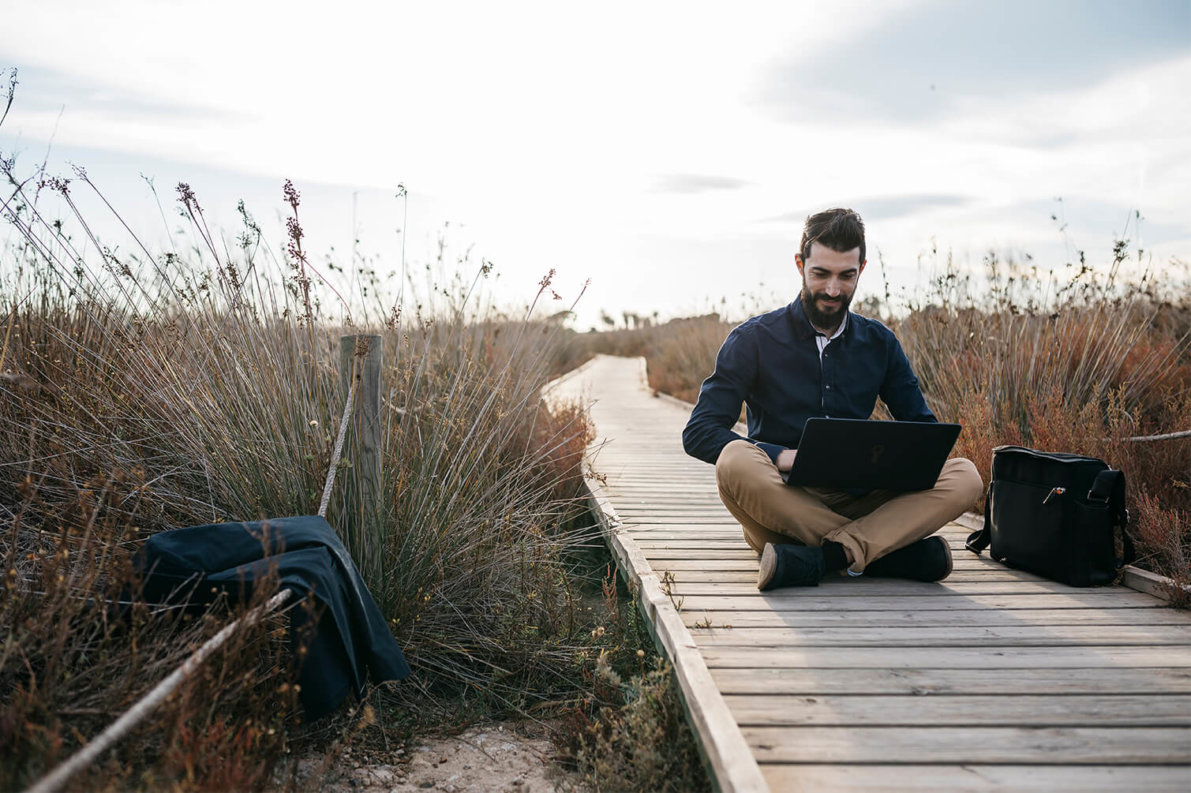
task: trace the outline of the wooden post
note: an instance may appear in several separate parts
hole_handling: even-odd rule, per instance
[[[352,461],[342,492],[354,501],[346,511],[353,519],[368,523],[367,517],[375,516],[381,490],[381,442],[382,424],[380,419],[382,338],[378,335],[351,335],[341,337],[339,364],[341,391],[345,399],[350,391],[351,378],[356,377],[356,396],[351,421],[352,434],[355,440],[346,456]],[[363,524],[351,527],[360,539],[371,534]],[[365,541],[370,550],[372,543]]]

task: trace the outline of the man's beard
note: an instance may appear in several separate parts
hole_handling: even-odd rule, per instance
[[[824,330],[836,328],[842,321],[850,304],[851,296],[841,293],[826,311],[819,307],[819,302],[826,299],[825,295],[814,296],[804,283],[801,298],[804,311],[813,326]]]

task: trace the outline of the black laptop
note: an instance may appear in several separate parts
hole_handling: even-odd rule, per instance
[[[830,418],[812,418],[807,421],[787,482],[791,485],[848,489],[913,491],[933,488],[961,429],[961,425],[949,423],[865,420]]]

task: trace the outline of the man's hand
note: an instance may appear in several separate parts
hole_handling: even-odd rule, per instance
[[[787,449],[780,452],[777,458],[776,462],[778,470],[783,473],[788,472],[791,468],[797,452],[792,449]]]

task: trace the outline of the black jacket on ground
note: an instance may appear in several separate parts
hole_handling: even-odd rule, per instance
[[[138,555],[143,597],[149,602],[205,605],[223,592],[234,602],[245,602],[251,595],[254,583],[275,572],[280,588],[292,590],[291,605],[312,593],[318,621],[312,636],[304,628],[309,610],[298,605],[290,609],[290,640],[295,649],[302,638],[307,649],[299,671],[300,695],[306,718],[313,720],[335,709],[350,691],[361,696],[367,673],[376,682],[403,679],[411,673],[401,650],[345,547],[325,519],[313,515],[254,522],[211,524],[168,531],[150,537]]]

